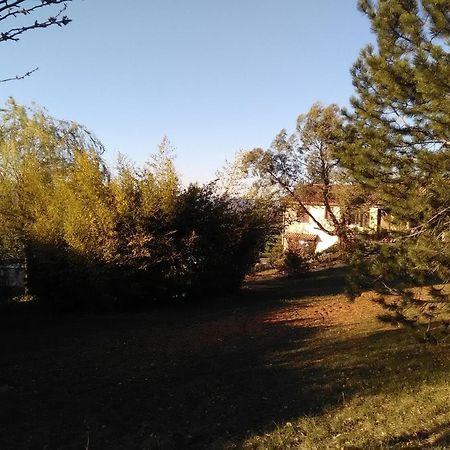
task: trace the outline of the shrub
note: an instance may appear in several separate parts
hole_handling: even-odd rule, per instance
[[[259,254],[264,245],[270,225],[266,217],[258,207],[257,203],[215,194],[213,186],[201,187],[192,185],[180,195],[177,211],[177,229],[186,253],[182,260],[190,265],[184,274],[188,296],[201,296],[230,292],[239,287],[245,275],[256,261]]]
[[[311,266],[309,258],[304,254],[290,250],[285,252],[283,262],[282,268],[288,275],[293,276],[300,276],[308,272]]]
[[[168,141],[164,140],[158,152],[142,170],[121,162],[115,176],[108,170],[97,149],[88,145],[79,126],[56,121],[39,112],[30,112],[13,104],[5,116],[0,138],[0,234],[7,238],[1,240],[0,250],[28,259],[29,290],[42,303],[56,310],[88,309],[107,310],[152,304],[158,301],[187,300],[229,292],[237,288],[262,248],[271,223],[265,207],[257,202],[217,194],[214,185],[203,187],[192,185],[182,191],[174,166]]]

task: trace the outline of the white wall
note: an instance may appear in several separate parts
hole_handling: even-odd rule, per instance
[[[322,252],[338,242],[337,236],[332,236],[320,229],[318,225],[309,217],[307,222],[300,222],[296,220],[297,216],[294,210],[289,210],[285,212],[284,221],[284,233],[303,233],[316,235],[319,239],[316,249],[316,253]],[[328,230],[333,231],[333,223],[329,220],[325,219],[326,211],[325,206],[316,205],[318,206],[308,206],[308,209],[311,213],[322,226]],[[377,232],[378,207],[369,207],[368,231]],[[341,208],[333,205],[332,209],[335,216],[339,219],[341,216]],[[381,224],[381,228],[389,229],[387,221],[382,219]],[[363,227],[353,224],[348,227],[363,231]],[[284,249],[287,250],[287,240],[283,238]]]
[[[333,236],[320,229],[316,223],[315,224],[310,217],[308,222],[300,222],[296,221],[296,215],[294,211],[288,210],[285,214],[285,222],[284,233],[299,233],[312,234],[318,236],[318,242],[315,250],[316,254],[322,252],[338,242],[337,236]],[[325,206],[309,206],[308,209],[318,222],[328,230],[333,230],[332,223],[328,220],[325,219],[325,213],[326,211]],[[340,215],[340,207],[332,207],[334,213],[339,219]],[[284,249],[287,250],[287,240],[283,238]]]

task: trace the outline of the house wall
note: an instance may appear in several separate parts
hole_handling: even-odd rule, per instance
[[[377,207],[370,207],[369,210],[369,229],[376,232],[378,229],[378,216],[379,208]]]
[[[307,208],[310,213],[327,229],[332,230],[333,228],[332,222],[326,218],[326,210],[325,206],[315,205],[313,206],[308,206]],[[286,211],[284,219],[286,226],[308,225],[312,225],[318,228],[312,219],[308,216],[305,221],[301,220],[298,220],[297,213],[293,210],[290,209]],[[339,206],[333,206],[332,209],[334,215],[340,220],[341,215],[341,211]]]
[[[404,224],[394,223],[390,220],[390,216],[386,214],[382,214],[381,217],[381,223],[380,227],[382,230],[393,231],[404,231],[409,229],[410,225],[406,223]]]
[[[285,214],[285,219],[284,234],[289,233],[298,233],[313,234],[318,236],[318,240],[315,252],[320,253],[338,242],[337,236],[332,236],[321,230],[313,220],[309,218],[308,222],[301,222],[296,220],[297,216],[294,210],[288,210]],[[326,211],[325,206],[309,206],[308,209],[311,213],[326,229],[331,230],[333,229],[332,223],[329,220],[325,219]],[[332,207],[333,212],[339,219],[340,215],[340,207]],[[288,247],[287,240],[283,234],[283,246],[286,251]]]
[[[320,253],[338,242],[338,237],[330,235],[324,231],[322,231],[319,227],[310,217],[298,220],[296,212],[292,210],[288,210],[285,214],[284,221],[284,234],[289,233],[298,233],[313,234],[318,236],[318,241],[316,249],[316,253]],[[379,221],[379,213],[380,209],[377,207],[370,207],[366,214],[368,214],[363,222],[367,225],[363,227],[361,224],[349,224],[349,227],[360,230],[364,230],[375,233],[380,229],[391,229],[390,224],[382,214]],[[326,219],[326,210],[325,206],[317,205],[312,205],[307,207],[313,216],[328,230],[333,231],[333,225],[331,221]],[[332,210],[335,216],[339,219],[341,218],[341,208],[333,205]],[[288,247],[287,240],[283,235],[283,246],[286,251]]]

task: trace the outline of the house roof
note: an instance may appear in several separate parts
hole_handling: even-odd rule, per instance
[[[362,192],[359,186],[348,184],[336,184],[330,186],[329,200],[330,206],[341,206],[346,203],[348,199],[357,197],[358,203],[363,204],[369,204],[374,205],[378,204],[374,195],[366,192]],[[296,187],[294,192],[296,197],[306,205],[324,205],[324,186],[320,184],[303,184]]]
[[[302,241],[313,242],[317,241],[319,237],[315,234],[307,233],[297,233],[289,232],[291,233],[286,233],[286,238],[289,239],[297,239]]]

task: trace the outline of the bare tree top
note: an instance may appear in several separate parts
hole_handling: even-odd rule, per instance
[[[0,0],[0,43],[8,41],[19,41],[23,34],[29,31],[39,29],[44,29],[53,26],[65,26],[72,21],[65,13],[67,7],[67,3],[73,0]],[[13,80],[19,80],[29,76],[39,68],[34,68],[22,75],[18,75],[0,80],[0,83]]]
[[[0,42],[9,41],[18,41],[21,35],[26,32],[34,29],[45,28],[56,25],[61,27],[66,25],[72,21],[64,13],[67,8],[67,2],[73,0],[0,0],[0,22],[9,19],[15,19],[21,16],[25,16],[30,18],[30,23],[17,27],[13,26],[6,30],[0,31]],[[56,5],[61,5],[60,9],[55,11],[57,13],[42,19],[36,17],[40,9],[50,7]]]

